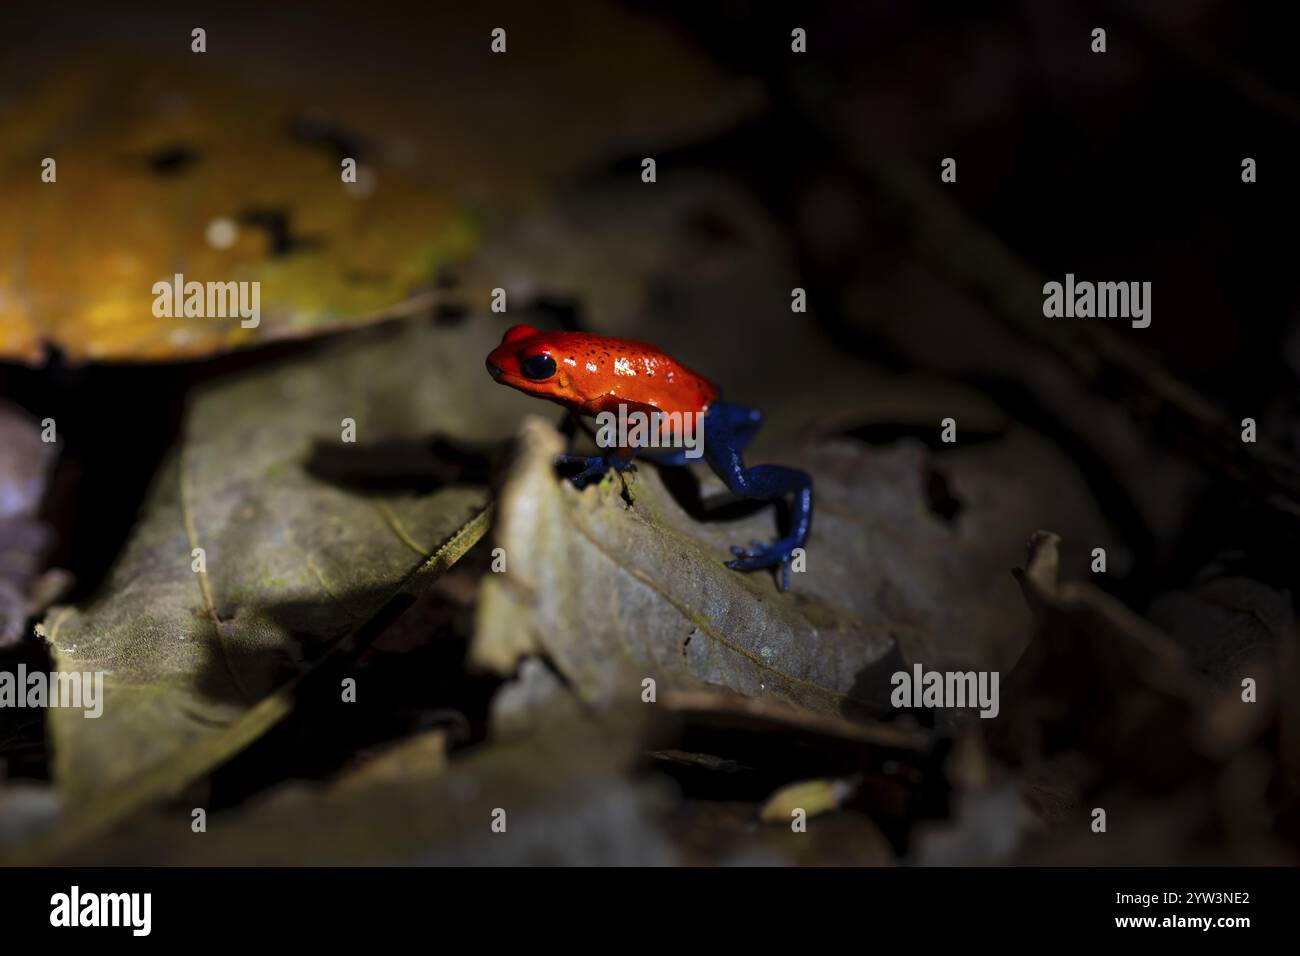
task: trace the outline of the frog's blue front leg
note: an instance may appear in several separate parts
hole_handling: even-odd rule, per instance
[[[603,476],[605,472],[611,468],[618,472],[635,471],[636,467],[632,455],[614,450],[604,454],[592,456],[570,455],[558,455],[555,460],[556,465],[580,464],[584,467],[569,479],[580,489],[594,479]]]
[[[704,458],[732,492],[740,497],[763,500],[775,500],[789,493],[793,496],[790,534],[770,544],[753,541],[751,549],[732,547],[736,558],[726,563],[728,567],[741,571],[748,571],[777,566],[781,567],[781,590],[789,590],[789,570],[793,550],[805,546],[810,530],[813,510],[812,478],[803,470],[773,465],[745,466],[741,452],[753,437],[761,420],[761,414],[752,408],[715,401],[704,418]]]

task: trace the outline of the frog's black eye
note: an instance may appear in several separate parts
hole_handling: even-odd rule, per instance
[[[555,360],[549,355],[539,354],[527,358],[521,361],[520,366],[521,373],[528,379],[539,381],[547,379],[556,373],[557,367]]]

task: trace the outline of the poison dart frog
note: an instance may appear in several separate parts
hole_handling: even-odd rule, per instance
[[[652,345],[635,341],[578,332],[544,332],[526,325],[517,325],[506,331],[500,344],[486,359],[487,371],[496,381],[533,396],[556,402],[578,415],[595,416],[603,412],[618,413],[619,407],[646,412],[703,414],[703,457],[732,493],[744,499],[775,500],[792,495],[790,533],[769,545],[754,540],[750,548],[732,547],[734,558],[725,564],[741,572],[780,566],[780,588],[787,591],[793,550],[804,547],[809,534],[813,510],[812,479],[804,470],[774,465],[745,466],[741,453],[760,427],[763,415],[758,410],[720,400],[712,383]],[[619,472],[633,469],[637,448],[620,447],[595,456],[558,455],[557,464],[578,464],[582,469],[571,479],[579,488],[612,468]],[[684,465],[688,456],[681,450],[645,457],[661,465]]]

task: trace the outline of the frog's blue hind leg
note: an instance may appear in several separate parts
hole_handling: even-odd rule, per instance
[[[715,401],[705,416],[704,457],[733,494],[743,498],[773,500],[792,494],[791,526],[789,535],[769,544],[753,541],[750,549],[732,547],[736,558],[726,563],[728,567],[741,571],[780,566],[781,570],[781,590],[789,589],[789,570],[793,549],[804,547],[810,531],[813,509],[812,478],[802,470],[776,465],[745,466],[741,452],[754,436],[762,420],[760,412],[743,406]]]
[[[762,421],[762,413],[756,409],[750,409],[737,405],[725,405],[731,411],[727,413],[732,422],[733,447],[738,451],[742,450],[752,441]],[[641,457],[655,464],[665,466],[683,466],[699,458],[688,458],[684,448],[676,451],[645,454]],[[709,417],[718,406],[726,403],[714,403],[705,418],[705,445],[709,439],[707,438]]]

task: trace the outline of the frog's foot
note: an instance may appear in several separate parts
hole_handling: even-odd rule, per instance
[[[780,579],[780,588],[783,592],[789,590],[790,582],[790,566],[794,551],[802,546],[803,542],[795,537],[787,537],[767,545],[760,541],[752,541],[749,549],[736,546],[730,550],[737,557],[725,563],[728,568],[744,572],[779,566],[781,570]]]
[[[602,456],[558,455],[555,460],[556,465],[569,465],[578,464],[582,466],[580,470],[568,478],[579,488],[583,488],[594,479],[601,478],[608,469],[612,468],[617,472],[636,471],[635,463],[631,459],[617,456]]]

